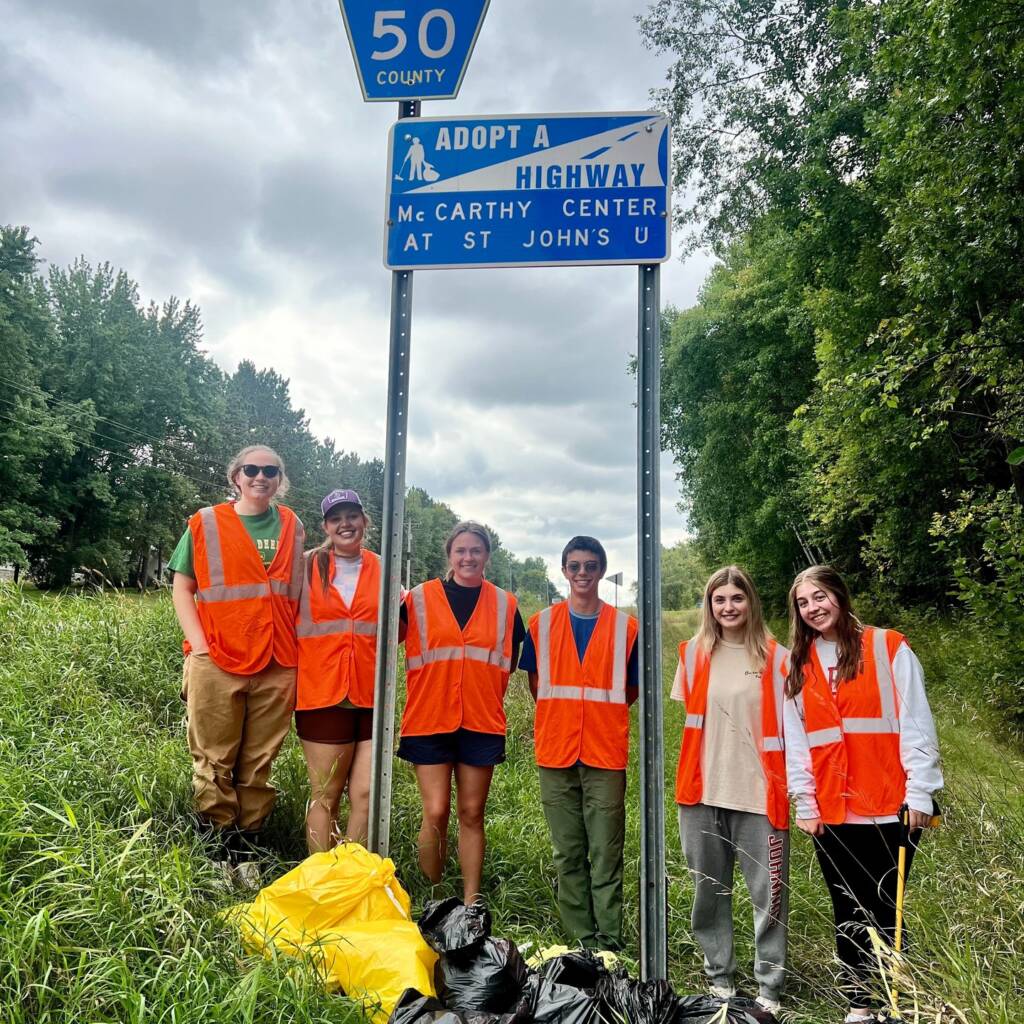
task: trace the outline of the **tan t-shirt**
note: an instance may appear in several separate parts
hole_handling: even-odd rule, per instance
[[[761,732],[762,700],[760,674],[750,661],[745,645],[728,643],[720,640],[712,654],[701,756],[703,787],[702,803],[709,806],[762,814],[766,813],[766,784],[758,747],[758,738]]]

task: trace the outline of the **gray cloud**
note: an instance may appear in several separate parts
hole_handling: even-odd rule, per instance
[[[0,0],[0,107],[6,114],[7,159],[0,163],[0,219],[29,224],[42,241],[42,256],[61,265],[83,252],[94,262],[110,260],[138,279],[145,298],[190,297],[202,307],[208,352],[228,371],[245,357],[290,377],[294,403],[308,409],[314,431],[367,458],[383,455],[389,279],[381,260],[386,134],[396,107],[362,103],[335,0],[180,0],[64,0],[44,5],[28,0]],[[636,271],[602,268],[422,272],[415,277],[409,479],[464,514],[486,518],[519,555],[541,554],[553,564],[567,536],[584,529],[605,539],[614,562],[631,573],[635,558],[635,384],[625,371],[635,340]],[[643,109],[666,64],[642,50],[630,10],[618,0],[561,2],[493,3],[458,101],[425,105],[424,115]],[[678,305],[690,304],[710,261],[700,258],[663,269],[663,298]],[[666,537],[681,532],[670,465],[664,468]]]
[[[243,3],[211,3],[206,0],[176,0],[172,3],[157,2],[141,3],[136,0],[52,0],[39,16],[74,25],[76,30],[110,42],[122,42],[143,48],[165,59],[191,66],[199,65],[205,68],[243,59],[259,34],[268,30],[280,6],[272,0],[247,0]]]

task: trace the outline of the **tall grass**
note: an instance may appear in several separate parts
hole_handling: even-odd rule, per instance
[[[0,591],[0,895],[0,1020],[19,1024],[82,1021],[250,1022],[355,1020],[359,1011],[343,998],[323,994],[313,974],[292,962],[249,957],[217,915],[233,898],[218,891],[190,821],[189,764],[179,692],[180,653],[172,610],[166,598],[67,597],[27,600],[10,586]],[[962,666],[983,672],[985,638],[936,623],[917,640],[938,706],[947,777],[946,826],[928,840],[915,863],[908,903],[910,997],[918,999],[921,1020],[1016,1021],[1024,1018],[1016,961],[1024,960],[1024,804],[1020,758],[992,735],[990,717],[974,706]],[[485,888],[498,933],[538,947],[564,940],[554,907],[554,873],[532,757],[532,708],[521,676],[510,687],[508,761],[496,771],[488,810]],[[806,836],[793,836],[790,1020],[841,1020],[842,1008],[834,996],[830,908]],[[688,931],[690,884],[679,850],[672,793],[681,708],[666,706],[666,817],[668,828],[670,974],[680,992],[703,988],[700,954]],[[274,782],[282,793],[268,832],[274,873],[301,857],[305,775],[300,749],[291,738],[274,768]],[[420,809],[410,769],[396,766],[391,852],[414,901],[461,892],[454,862],[443,884],[433,889],[417,874],[414,849]],[[627,937],[637,948],[638,815],[630,813],[627,837]],[[740,885],[737,892],[738,955],[744,987],[752,990],[750,906]],[[675,668],[675,645],[694,630],[692,613],[670,613],[665,619],[665,692]],[[638,807],[637,771],[630,769],[629,807]]]

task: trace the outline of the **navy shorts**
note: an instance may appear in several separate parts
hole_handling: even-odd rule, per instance
[[[505,736],[501,734],[490,734],[460,728],[453,732],[401,737],[396,756],[413,764],[426,765],[459,763],[477,767],[493,766],[505,761]]]

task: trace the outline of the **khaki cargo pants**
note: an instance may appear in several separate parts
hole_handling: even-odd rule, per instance
[[[193,786],[196,809],[200,817],[218,828],[236,826],[243,831],[258,831],[272,810],[277,792],[269,782],[271,766],[289,731],[295,700],[296,669],[283,667],[273,662],[264,670],[252,676],[236,676],[219,668],[206,653],[186,657],[182,692],[188,707],[188,742],[193,761]]]

